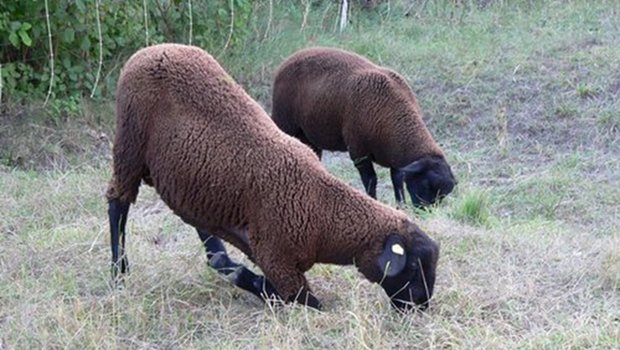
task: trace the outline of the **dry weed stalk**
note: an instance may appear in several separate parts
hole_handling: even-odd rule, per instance
[[[143,12],[145,31],[145,40],[146,46],[149,46],[149,40],[148,21],[148,17],[146,0],[143,0]]]
[[[188,5],[189,25],[189,35],[188,44],[191,45],[192,45],[193,25],[193,21],[192,4],[191,0],[188,0]]]
[[[95,0],[96,20],[98,33],[99,45],[99,58],[98,67],[94,84],[91,93],[90,97],[93,98],[99,81],[102,67],[103,63],[103,51],[102,36],[100,20],[100,14],[99,10],[100,0]]]
[[[52,43],[52,38],[50,22],[49,17],[49,9],[48,2],[49,1],[45,0],[44,4],[45,6],[45,11],[46,23],[48,35],[48,42],[50,54],[50,82],[48,90],[43,106],[45,107],[47,104],[51,95],[54,81],[54,53]]]

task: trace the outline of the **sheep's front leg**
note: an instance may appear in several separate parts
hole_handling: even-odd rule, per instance
[[[121,202],[119,199],[111,199],[108,204],[108,212],[110,228],[111,238],[112,264],[111,271],[114,284],[117,280],[120,266],[120,273],[125,274],[128,270],[128,261],[125,249],[125,241],[127,217],[130,204]]]
[[[397,168],[390,168],[391,178],[398,208],[403,208],[405,200],[404,189],[404,177],[405,173]]]
[[[372,198],[376,198],[376,192],[377,178],[372,162],[368,156],[354,159],[354,163],[360,174],[364,187],[366,191]]]
[[[303,143],[310,147],[315,153],[318,157],[320,160],[322,156],[322,149],[312,143],[305,135],[300,129],[294,136],[298,139]]]
[[[219,273],[230,278],[234,285],[255,295],[263,300],[267,300],[279,297],[277,291],[269,281],[262,276],[257,275],[243,265],[235,262],[228,255],[225,247],[222,241],[205,230],[197,229],[200,238],[205,248],[209,264],[213,268]]]
[[[320,310],[321,308],[321,303],[312,293],[305,278],[304,274],[292,265],[280,260],[274,260],[272,255],[268,257],[257,257],[259,264],[267,277],[274,285],[285,302],[295,302]]]

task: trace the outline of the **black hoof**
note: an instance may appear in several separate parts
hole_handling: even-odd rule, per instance
[[[259,297],[266,301],[275,300],[281,300],[281,298],[274,286],[263,276],[256,276],[253,282],[253,286],[255,290],[259,293]]]
[[[313,308],[319,311],[322,309],[322,305],[320,301],[315,297],[311,294],[308,293],[306,296],[305,301],[302,303],[309,307]]]
[[[275,299],[281,299],[276,290],[271,283],[262,276],[257,275],[242,265],[230,276],[233,283],[240,288],[246,290],[264,301],[274,300]]]

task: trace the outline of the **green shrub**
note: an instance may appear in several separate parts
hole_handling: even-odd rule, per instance
[[[161,0],[139,1],[99,1],[97,6],[96,0],[49,0],[47,17],[44,1],[5,1],[0,4],[0,61],[2,65],[3,93],[4,98],[19,102],[26,97],[30,100],[45,97],[53,78],[52,96],[60,99],[70,96],[90,95],[97,82],[94,97],[109,97],[113,95],[116,79],[121,65],[128,55],[145,45],[163,42],[190,42],[190,1],[175,0],[171,1]],[[191,42],[214,52],[221,51],[223,47],[233,47],[241,42],[248,33],[252,3],[248,0],[218,0],[209,2],[192,1]],[[51,36],[53,51],[53,77],[51,55],[49,47],[48,29]],[[101,78],[97,84],[98,71]]]

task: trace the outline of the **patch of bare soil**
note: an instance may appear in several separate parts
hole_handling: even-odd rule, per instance
[[[585,85],[581,86],[579,82],[590,82],[594,86],[605,86],[605,78],[561,56],[539,56],[540,62],[524,69],[528,71],[508,76],[495,75],[474,80],[466,88],[444,82],[422,82],[423,93],[428,101],[438,100],[442,105],[423,108],[428,126],[437,138],[447,138],[462,151],[467,152],[488,148],[493,149],[488,156],[500,159],[509,156],[518,158],[522,155],[541,155],[539,160],[528,158],[528,162],[534,161],[543,164],[549,162],[549,154],[568,154],[576,151],[607,154],[611,157],[620,157],[620,133],[603,120],[606,115],[620,114],[616,101],[620,83],[620,76],[613,82],[606,93]],[[598,41],[584,42],[582,46],[603,45]],[[425,101],[420,97],[422,106]]]
[[[95,164],[109,161],[111,148],[110,127],[105,125],[98,125],[84,118],[75,117],[57,121],[46,120],[41,111],[24,109],[21,109],[0,114],[0,164],[10,168],[28,169],[35,170],[54,169],[63,170],[82,163]]]

